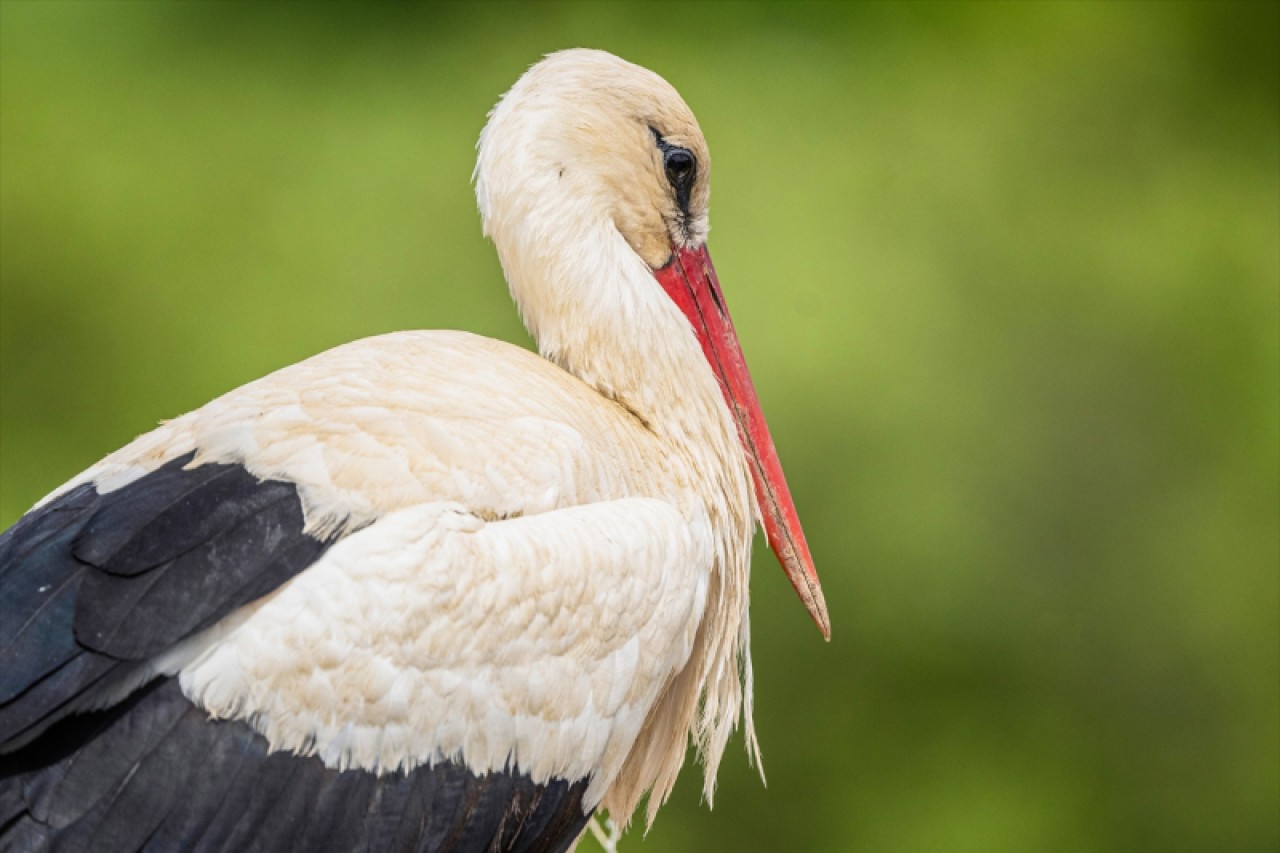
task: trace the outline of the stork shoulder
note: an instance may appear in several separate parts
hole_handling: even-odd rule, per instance
[[[424,503],[453,500],[486,517],[501,518],[630,494],[656,492],[649,482],[661,473],[654,438],[623,409],[543,358],[510,344],[457,331],[417,331],[386,334],[345,344],[241,386],[143,435],[53,492],[45,502],[88,482],[105,494],[187,454],[195,454],[191,466],[213,463],[241,465],[260,479],[286,481],[297,485],[310,533],[325,536],[364,526],[387,512]]]

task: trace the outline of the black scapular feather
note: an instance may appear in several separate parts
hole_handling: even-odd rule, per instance
[[[139,665],[253,600],[267,594],[315,561],[333,543],[305,534],[302,505],[293,483],[259,480],[240,465],[207,464],[188,469],[190,453],[114,491],[99,493],[92,484],[83,484],[31,512],[0,537],[0,752],[15,748],[133,673]]]

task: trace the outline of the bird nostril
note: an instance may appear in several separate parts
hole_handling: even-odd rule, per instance
[[[724,315],[726,311],[718,288],[710,276],[705,276],[707,285],[713,300],[720,314]]]

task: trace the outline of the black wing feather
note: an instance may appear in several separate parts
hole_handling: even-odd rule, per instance
[[[185,551],[152,569],[128,574],[107,567],[86,577],[82,597],[95,605],[76,609],[75,631],[77,640],[87,647],[118,658],[140,660],[162,653],[185,637],[211,625],[236,608],[272,590],[316,560],[329,544],[301,533],[305,521],[293,486],[280,483],[263,483],[236,507],[253,509],[224,529],[210,524],[199,547]],[[158,549],[144,545],[138,553],[154,554]],[[171,522],[171,512],[162,521]],[[119,564],[119,553],[111,561]]]
[[[237,513],[238,508],[249,502],[233,475],[242,469],[226,465],[204,465],[189,469],[184,467],[193,457],[188,454],[113,493],[113,499],[101,502],[82,529],[72,552],[78,560],[116,574],[133,575],[154,568],[195,548],[210,538],[211,531],[221,526],[213,523],[216,518]],[[219,503],[231,503],[219,508]]]
[[[241,721],[214,721],[186,699],[174,679],[164,679],[140,691],[116,708],[85,716],[96,717],[90,738],[71,733],[82,745],[55,761],[27,762],[10,775],[0,772],[0,802],[17,815],[0,834],[0,846],[12,842],[16,849],[75,851],[267,851],[509,851],[553,853],[567,849],[590,817],[581,804],[587,781],[535,783],[525,775],[509,771],[478,775],[451,761],[378,776],[367,771],[327,769],[318,758],[268,751],[266,740]]]
[[[65,557],[80,526],[101,497],[87,484],[74,489],[48,505],[23,517],[0,537],[0,706],[10,702],[30,685],[67,662],[77,651],[72,634],[46,628],[51,625],[67,624],[72,615],[85,567]]]
[[[0,539],[0,753],[18,748],[65,715],[84,706],[88,695],[124,681],[144,662],[274,589],[318,559],[333,542],[306,535],[301,502],[292,483],[259,480],[240,465],[210,464],[187,468],[194,455],[185,455],[117,490],[100,495],[90,483],[77,487],[24,517]]]

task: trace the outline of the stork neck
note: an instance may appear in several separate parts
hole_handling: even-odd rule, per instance
[[[613,227],[563,231],[579,238],[570,247],[558,251],[535,239],[511,240],[515,234],[528,234],[527,220],[502,233],[488,220],[514,297],[543,355],[633,413],[654,434],[666,452],[645,458],[651,469],[641,488],[660,487],[656,496],[674,502],[697,530],[709,532],[710,564],[683,565],[684,570],[704,574],[706,595],[689,659],[649,717],[666,723],[642,732],[620,776],[630,781],[615,785],[611,806],[626,814],[658,775],[671,780],[684,757],[685,735],[691,737],[714,769],[742,708],[749,744],[755,745],[751,718],[748,603],[750,545],[754,520],[759,514],[742,445],[718,382],[686,316],[655,279],[653,272]]]
[[[532,258],[502,258],[512,292],[542,354],[633,413],[660,438],[682,445],[704,446],[709,438],[719,439],[712,443],[718,452],[726,438],[737,448],[736,432],[716,379],[685,317],[656,281],[651,270],[610,223],[569,251],[535,253]]]

